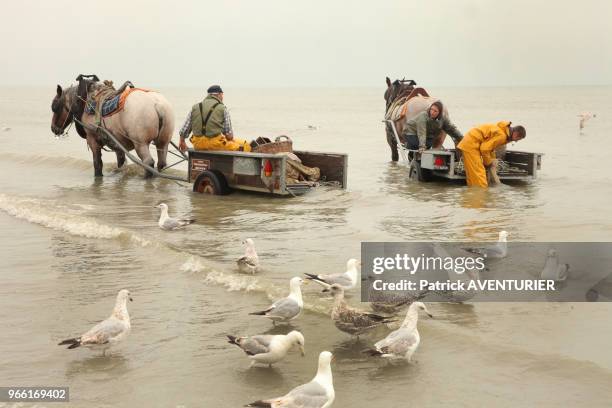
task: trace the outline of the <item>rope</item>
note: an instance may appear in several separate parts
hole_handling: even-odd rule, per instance
[[[148,165],[143,162],[138,158],[131,154],[108,130],[103,127],[95,125],[94,131],[100,130],[108,136],[125,154],[130,160],[154,174],[160,177],[176,181],[189,182],[188,180],[175,176],[163,174],[156,169]],[[92,126],[87,126],[82,122],[77,119],[74,120],[77,121],[83,126],[91,129]]]

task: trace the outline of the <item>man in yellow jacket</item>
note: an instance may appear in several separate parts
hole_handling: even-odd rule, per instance
[[[467,181],[467,186],[473,186],[488,187],[485,167],[491,166],[495,160],[495,149],[511,141],[517,141],[526,137],[526,129],[522,126],[515,126],[511,127],[511,122],[502,121],[495,124],[484,124],[476,127],[467,132],[457,147],[462,151]]]

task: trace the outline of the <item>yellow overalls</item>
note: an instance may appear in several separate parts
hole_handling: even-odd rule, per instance
[[[488,187],[485,166],[489,166],[495,158],[495,149],[500,146],[507,143],[509,134],[510,122],[503,121],[496,124],[487,124],[481,125],[470,130],[464,137],[457,147],[462,150],[467,182],[467,186],[479,186],[484,188]]]
[[[190,140],[195,150],[228,151],[236,151],[241,150],[247,152],[251,152],[251,145],[245,140],[235,138],[231,141],[226,139],[225,135],[221,134],[213,137],[199,136],[191,136]]]

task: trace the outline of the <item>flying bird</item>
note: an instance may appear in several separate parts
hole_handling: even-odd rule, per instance
[[[168,212],[168,207],[166,203],[161,203],[154,207],[161,209],[160,217],[158,223],[159,227],[164,230],[174,230],[178,229],[195,222],[195,219],[184,219],[173,218],[169,217]]]
[[[131,329],[130,319],[127,308],[127,300],[133,301],[129,290],[124,289],[119,291],[116,300],[114,309],[110,317],[99,323],[85,333],[78,337],[67,339],[62,341],[57,345],[68,345],[67,349],[73,349],[82,346],[97,350],[102,350],[104,356],[106,350],[123,340],[129,333]]]
[[[257,252],[256,253],[254,242],[251,238],[248,238],[242,242],[245,246],[245,255],[236,261],[239,269],[239,272],[244,273],[248,273],[252,274],[256,273],[259,269],[259,260]]]
[[[308,383],[298,386],[282,397],[256,401],[246,405],[246,407],[277,408],[327,408],[331,406],[335,398],[335,393],[331,368],[331,363],[333,359],[333,355],[328,351],[322,351],[319,356],[317,375]]]
[[[581,132],[585,126],[586,122],[592,118],[596,118],[596,114],[592,114],[588,112],[585,112],[578,115],[579,119],[580,117],[579,124],[579,128]]]
[[[285,335],[259,335],[248,337],[237,337],[228,335],[228,342],[237,346],[242,349],[251,360],[251,366],[257,363],[270,365],[270,367],[275,363],[285,358],[288,352],[292,347],[297,346],[300,350],[303,357],[305,354],[304,346],[305,340],[301,332],[295,330]]]

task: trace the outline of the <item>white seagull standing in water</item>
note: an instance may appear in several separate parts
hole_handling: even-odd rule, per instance
[[[299,316],[303,308],[303,302],[301,290],[301,286],[304,281],[299,277],[295,277],[290,280],[290,295],[275,302],[268,308],[262,311],[250,313],[250,315],[259,315],[267,317],[272,320],[275,325],[278,322],[287,322],[296,318]]]
[[[161,203],[154,207],[161,209],[161,212],[158,224],[161,229],[168,230],[174,230],[186,226],[196,221],[193,219],[181,219],[173,218],[169,217],[168,212],[168,207],[165,203]]]
[[[563,281],[567,279],[569,268],[569,264],[560,264],[558,255],[555,249],[549,249],[547,257],[544,267],[541,274],[541,279],[547,279],[557,281]]]
[[[419,311],[424,311],[429,317],[433,318],[433,316],[422,302],[415,302],[410,305],[404,321],[399,329],[392,332],[385,338],[375,343],[374,348],[363,352],[373,356],[378,356],[392,360],[399,360],[403,359],[410,361],[420,342],[420,336],[417,328],[418,316]]]
[[[245,246],[245,255],[236,261],[240,272],[253,274],[259,271],[259,260],[257,252],[256,253],[254,242],[251,238],[248,238],[242,242]]]
[[[96,325],[88,331],[79,337],[63,340],[57,345],[70,345],[66,348],[73,349],[82,346],[94,349],[101,349],[104,355],[107,349],[123,340],[129,333],[131,329],[130,319],[127,308],[127,300],[133,301],[129,290],[124,289],[118,292],[114,309],[110,317]]]
[[[305,354],[304,346],[305,340],[301,332],[294,330],[286,335],[259,335],[248,337],[237,337],[228,335],[228,342],[241,348],[251,360],[251,366],[257,363],[270,365],[270,367],[275,363],[285,358],[289,350],[294,346],[298,346],[303,357]]]
[[[463,248],[467,251],[475,254],[480,255],[488,259],[493,258],[495,259],[504,258],[507,256],[507,241],[508,231],[500,231],[499,233],[498,242],[493,245],[488,246],[481,248]]]
[[[322,351],[319,357],[317,374],[309,383],[296,387],[287,394],[281,397],[256,401],[246,405],[247,407],[290,408],[327,408],[331,406],[335,398],[335,391],[333,385],[333,378],[331,368],[331,363],[333,359],[332,353],[328,351]]]
[[[361,263],[356,259],[349,259],[346,266],[347,270],[343,273],[329,274],[330,275],[318,274],[318,275],[306,273],[307,277],[306,279],[312,280],[328,289],[331,285],[336,284],[340,285],[345,291],[355,288],[357,284],[358,272],[357,267]]]

